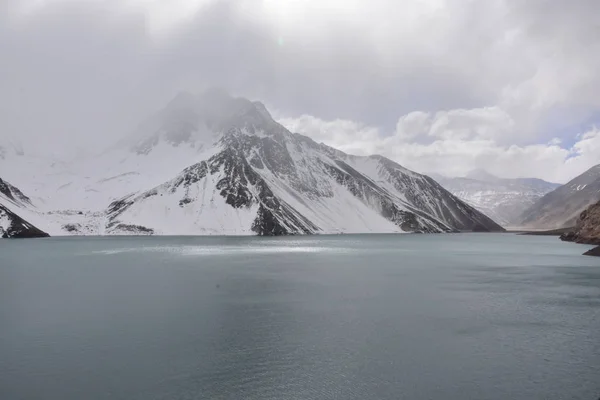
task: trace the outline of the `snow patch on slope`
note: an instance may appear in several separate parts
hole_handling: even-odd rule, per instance
[[[219,193],[216,186],[220,174],[214,175],[209,174],[187,190],[180,186],[174,191],[170,191],[171,185],[161,185],[152,195],[145,198],[141,201],[135,201],[118,219],[119,223],[129,225],[139,225],[153,230],[154,234],[165,235],[252,235],[252,224],[256,216],[258,208],[257,204],[247,208],[232,208]],[[194,200],[189,202],[182,202],[178,199],[189,198]]]
[[[325,234],[344,233],[399,233],[404,231],[392,222],[384,218],[377,210],[366,205],[348,191],[346,187],[334,182],[327,189],[331,190],[331,196],[311,198],[301,196],[283,180],[279,179],[267,170],[259,170],[258,172],[269,184],[275,195],[283,200],[320,228],[320,232]]]

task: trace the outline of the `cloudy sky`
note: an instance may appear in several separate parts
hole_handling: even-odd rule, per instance
[[[148,114],[164,105],[180,90],[199,91],[208,86],[223,86],[235,94],[263,101],[280,121],[290,129],[349,152],[359,154],[381,153],[416,171],[460,175],[479,167],[504,177],[533,176],[562,183],[600,161],[600,2],[594,0],[262,0],[0,0],[0,136],[18,138],[34,151],[58,152],[75,149],[94,150],[126,135]]]

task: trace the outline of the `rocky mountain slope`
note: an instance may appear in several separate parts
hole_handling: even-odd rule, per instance
[[[538,179],[530,178],[504,179],[496,177],[484,171],[474,171],[465,177],[450,178],[444,177],[437,177],[438,182],[456,196],[474,207],[505,227],[521,225],[521,214],[546,194],[561,185]]]
[[[270,235],[323,233],[502,231],[495,222],[447,191],[431,178],[411,171],[384,157],[355,157],[315,142],[305,136],[291,133],[274,120],[262,103],[232,97],[221,91],[209,91],[199,96],[182,93],[162,110],[145,121],[133,135],[97,157],[78,160],[72,164],[56,162],[42,176],[37,169],[26,173],[21,172],[36,195],[34,202],[63,234],[245,234]],[[31,163],[20,163],[25,171]]]
[[[585,244],[593,244],[600,245],[600,202],[599,202],[592,205],[580,214],[574,229],[560,236],[562,240]]]
[[[600,199],[600,165],[597,165],[572,180],[566,184],[545,195],[529,208],[522,213],[521,220],[521,225],[528,227],[540,229],[555,229],[574,226],[579,216],[586,208]]]
[[[9,207],[17,208],[29,206],[31,205],[30,199],[22,193],[19,189],[0,178],[0,237],[5,238],[20,238],[47,237],[49,235],[28,222],[12,211]]]
[[[580,214],[580,216],[573,230],[561,235],[561,240],[585,244],[600,245],[600,202],[599,202],[592,205]],[[586,255],[600,256],[600,247],[587,251]]]

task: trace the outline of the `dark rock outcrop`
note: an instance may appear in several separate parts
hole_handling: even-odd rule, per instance
[[[600,202],[598,202],[581,213],[574,229],[571,231],[565,233],[560,236],[561,240],[584,244],[600,245]]]
[[[154,230],[140,225],[125,224],[121,223],[115,226],[115,231],[121,233],[125,234],[140,235],[150,235],[154,234]]]
[[[580,214],[580,216],[574,229],[561,235],[560,239],[564,241],[586,244],[596,245],[600,246],[600,201],[599,203],[594,204]],[[596,256],[600,256],[600,247],[597,247],[585,253],[585,255]]]
[[[589,256],[593,256],[600,257],[600,246],[598,246],[584,253],[584,255]]]

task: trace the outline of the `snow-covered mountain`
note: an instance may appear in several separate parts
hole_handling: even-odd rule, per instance
[[[436,178],[440,184],[462,200],[471,205],[497,222],[504,226],[519,226],[521,222],[521,214],[546,194],[561,185],[539,179],[529,178],[505,179],[497,177],[483,170],[474,170],[464,177],[450,178],[440,176]]]
[[[564,185],[547,194],[523,212],[521,219],[521,225],[539,229],[555,229],[575,226],[580,214],[590,206],[600,200],[600,165],[596,165]]]
[[[429,177],[412,172],[381,156],[361,157],[352,156],[313,141],[307,137],[290,132],[274,120],[262,103],[232,97],[221,91],[213,90],[197,96],[187,93],[180,94],[163,109],[141,124],[134,134],[100,155],[63,162],[14,157],[10,162],[13,176],[30,196],[38,214],[49,218],[50,234],[249,234],[270,235],[308,233],[374,232],[445,232],[461,230],[502,230],[495,222],[454,196]]]

